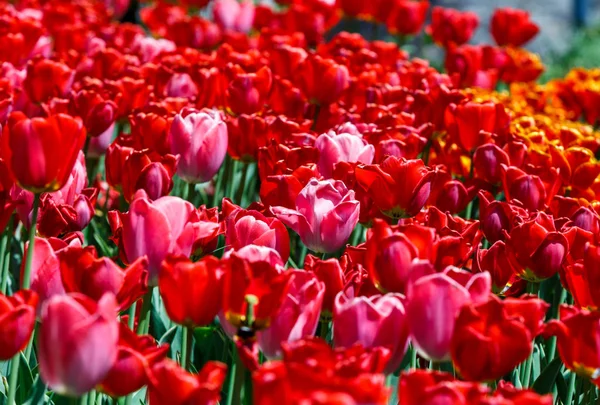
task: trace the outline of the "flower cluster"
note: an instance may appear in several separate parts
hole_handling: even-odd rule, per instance
[[[192,0],[143,3],[114,0],[26,0],[0,4],[0,230],[0,357],[7,403],[61,403],[61,395],[99,403],[199,404],[386,404],[394,398],[399,404],[550,405],[557,396],[564,405],[595,403],[600,382],[600,165],[596,157],[600,151],[600,69],[575,69],[565,77],[542,84],[535,82],[545,69],[539,57],[523,48],[540,30],[525,11],[505,8],[494,11],[490,25],[495,44],[468,44],[480,21],[474,13],[430,6],[427,0],[278,0],[276,5],[256,5],[250,0]],[[412,36],[426,36],[444,51],[443,70],[405,51]],[[356,23],[370,28],[365,34],[344,31]],[[133,13],[139,25],[118,21]]]

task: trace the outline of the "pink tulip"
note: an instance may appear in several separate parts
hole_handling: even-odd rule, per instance
[[[353,190],[348,190],[342,181],[320,181],[314,178],[301,190],[296,199],[296,210],[280,207],[272,207],[273,211],[282,222],[298,233],[303,243],[310,249],[316,252],[335,252],[345,244],[357,223],[359,218],[360,204],[355,198]]]
[[[267,358],[280,357],[282,348],[282,343],[291,342],[314,335],[318,324],[325,291],[325,284],[317,279],[314,273],[301,270],[288,270],[293,272],[292,280],[286,297],[278,313],[272,320],[269,328],[259,333],[257,337],[259,346]]]
[[[57,238],[50,238],[48,239],[36,237],[33,245],[35,245],[31,270],[31,289],[38,294],[40,303],[56,295],[62,295],[66,293],[61,279],[60,262],[58,257],[61,252],[71,246],[76,247],[82,246],[78,239],[74,239],[68,244],[64,241]],[[26,255],[29,247],[27,243],[23,254]],[[21,272],[22,276],[24,271],[24,263],[23,261]]]
[[[255,11],[254,3],[249,0],[243,0],[241,3],[236,0],[215,0],[213,8],[213,15],[215,23],[224,30],[236,31],[245,33],[249,32],[252,27],[254,21]]]
[[[361,136],[343,132],[338,134],[332,130],[319,136],[315,142],[315,146],[319,151],[318,170],[326,178],[331,178],[336,164],[340,162],[348,162],[353,163],[358,162],[370,165],[373,161],[375,152],[374,146],[367,143]]]
[[[149,36],[140,35],[135,42],[133,46],[134,51],[138,53],[140,57],[142,63],[150,62],[156,57],[163,52],[171,52],[176,50],[176,44],[170,40],[162,39],[156,39]]]
[[[376,295],[368,297],[364,296],[353,297],[351,292],[347,290],[338,293],[334,306],[333,329],[333,338],[334,346],[348,348],[358,343],[367,348],[385,347],[391,351],[391,358],[385,369],[386,374],[392,373],[398,368],[407,349],[409,333],[405,308],[403,304],[404,297],[399,294]]]
[[[143,191],[138,191],[135,196],[127,213],[113,211],[109,212],[109,220],[124,259],[129,263],[143,256],[147,256],[149,263],[149,283],[154,286],[162,262],[168,254],[180,254],[187,257],[191,255],[193,246],[196,241],[203,238],[208,238],[212,235],[216,236],[220,227],[218,223],[200,220],[197,212],[192,204],[178,197],[168,196],[162,197],[154,201],[150,201]]]
[[[424,276],[408,285],[407,295],[408,301],[406,307],[407,319],[412,341],[422,355],[435,361],[443,361],[448,359],[451,341],[454,331],[455,321],[462,307],[471,303],[485,302],[490,293],[491,285],[491,279],[489,273],[479,273],[474,275],[466,271],[448,267],[444,272]]]
[[[90,138],[88,146],[87,155],[94,158],[99,158],[105,154],[112,140],[114,132],[115,124],[114,121],[104,132],[99,135],[95,137]]]
[[[41,322],[38,345],[38,355],[41,378],[55,392],[62,395],[79,396],[92,389],[103,380],[110,370],[117,357],[117,348],[119,329],[117,318],[117,305],[114,295],[107,293],[97,303],[84,295],[78,294],[55,296],[48,300],[42,307]]]
[[[169,80],[166,85],[165,90],[166,96],[171,97],[178,97],[191,98],[195,97],[198,93],[198,88],[188,73],[174,73]]]
[[[169,141],[171,153],[180,155],[176,173],[188,183],[208,182],[216,174],[224,160],[227,151],[228,141],[227,127],[218,111],[206,109],[198,111],[184,109],[181,113],[176,115],[169,132]]]

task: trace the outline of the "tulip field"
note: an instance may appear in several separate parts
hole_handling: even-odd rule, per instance
[[[472,38],[481,21],[475,13],[430,5],[427,0],[280,0],[260,3],[249,0],[18,0],[0,3],[0,405],[389,405],[600,405],[600,74],[600,69],[577,68],[543,83],[539,78],[546,69],[540,57],[525,48],[541,29],[527,10],[495,8],[489,24],[492,44],[475,44]]]

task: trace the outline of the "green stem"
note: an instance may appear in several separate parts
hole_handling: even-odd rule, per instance
[[[242,175],[237,191],[235,201],[237,204],[242,205],[242,201],[246,185],[247,179],[248,174],[249,164],[244,164],[242,170]]]
[[[234,342],[232,342],[232,354],[234,358],[231,364],[229,372],[229,379],[227,391],[227,405],[232,405],[233,401],[237,371],[238,355],[236,346]]]
[[[2,248],[0,252],[1,258],[0,256],[1,264],[0,270],[2,275],[1,278],[1,285],[0,290],[2,294],[7,294],[7,286],[9,273],[10,263],[10,258],[11,244],[12,238],[14,231],[14,216],[11,215],[8,224],[7,229],[4,235],[2,242]]]
[[[137,331],[138,335],[143,335],[148,334],[150,323],[150,319],[152,303],[153,291],[153,287],[149,287],[148,292],[144,295],[141,313]]]
[[[197,195],[196,188],[196,184],[194,183],[188,183],[187,186],[187,191],[186,193],[187,197],[186,199],[193,204],[194,202],[195,196]]]
[[[242,402],[242,390],[244,383],[245,372],[246,370],[244,365],[239,355],[236,347],[236,356],[235,361],[236,363],[234,380],[232,397],[228,400],[228,404],[240,405]]]
[[[228,175],[228,158],[226,157],[225,161],[223,166],[218,173],[214,188],[214,192],[212,202],[212,207],[216,207],[219,203],[222,196],[223,183],[225,179]]]
[[[327,341],[328,334],[329,330],[329,322],[325,320],[322,320],[320,321],[321,325],[320,332],[320,336],[323,340]]]
[[[226,186],[226,193],[224,197],[229,197],[230,199],[234,199],[234,195],[233,197],[235,186],[234,182],[235,178],[235,175],[237,170],[238,162],[235,160],[230,159],[230,170],[228,174]]]
[[[316,103],[314,112],[313,123],[311,129],[314,130],[316,129],[319,115],[321,110],[321,107],[318,103],[317,105]]]
[[[415,369],[418,368],[417,365],[417,350],[415,346],[411,346],[411,358],[410,367],[411,369]]]
[[[37,220],[39,205],[40,198],[40,194],[35,194],[33,202],[33,210],[28,240],[28,246],[25,265],[24,276],[21,285],[23,289],[29,289],[31,284],[31,269],[33,258]]]
[[[97,394],[96,390],[93,390],[88,393],[88,398],[87,405],[95,405],[97,396]]]
[[[9,387],[7,404],[10,405],[16,404],[15,400],[16,396],[17,387],[19,370],[20,366],[20,359],[21,353],[19,352],[13,357],[11,361],[9,381]]]
[[[529,282],[527,286],[527,292],[534,295],[539,295],[539,291],[540,285],[539,283]]]
[[[133,303],[128,310],[128,325],[131,330],[134,330],[135,322],[136,306],[137,308],[137,301]]]
[[[190,369],[193,338],[193,328],[191,327],[182,326],[182,338],[181,345],[182,349],[181,360],[181,365],[184,369],[188,370]]]
[[[525,369],[523,381],[522,380],[523,387],[528,388],[530,385],[530,379],[532,370],[533,362],[533,352],[527,359],[525,363]]]
[[[565,405],[571,405],[573,401],[573,397],[575,389],[576,379],[576,375],[572,370],[570,373],[569,379],[569,383],[567,392],[566,401]]]

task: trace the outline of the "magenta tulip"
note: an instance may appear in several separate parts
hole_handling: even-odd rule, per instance
[[[357,223],[359,218],[360,204],[355,198],[353,190],[348,190],[342,181],[319,181],[313,177],[300,192],[296,199],[296,210],[280,207],[272,207],[273,211],[282,222],[298,233],[303,243],[310,249],[316,252],[324,252],[329,253],[337,251],[345,244]]]
[[[117,357],[119,330],[117,318],[117,304],[114,295],[107,293],[97,303],[84,295],[78,294],[55,296],[50,299],[42,306],[41,323],[39,334],[38,355],[41,378],[55,392],[62,395],[79,396],[92,389],[106,377]]]
[[[361,136],[347,133],[337,133],[332,130],[319,136],[315,142],[315,146],[319,151],[318,171],[326,178],[332,178],[336,163],[343,162],[370,164],[373,162],[375,152],[374,146],[367,143]]]
[[[165,88],[165,92],[167,97],[176,97],[191,98],[195,97],[198,93],[198,88],[188,73],[174,73],[171,77],[167,83]]]
[[[188,183],[199,183],[209,181],[218,171],[226,155],[228,142],[227,126],[223,121],[219,112],[207,109],[199,111],[192,111],[183,109],[181,114],[176,114],[169,132],[169,141],[171,153],[179,155],[177,174]]]
[[[247,33],[252,27],[255,14],[255,7],[253,2],[248,0],[243,0],[241,3],[236,0],[215,0],[213,7],[213,15],[215,23],[224,30],[229,30]]]
[[[293,274],[287,295],[277,314],[272,319],[269,328],[258,333],[258,345],[267,358],[280,357],[282,350],[282,343],[291,342],[314,335],[318,324],[325,291],[325,284],[318,280],[314,273],[301,270],[290,270]]]
[[[138,192],[133,200],[127,213],[111,212],[109,218],[114,234],[114,238],[119,245],[124,259],[128,264],[143,256],[147,256],[149,263],[149,284],[155,284],[160,266],[162,262],[168,254],[178,254],[189,257],[195,242],[203,238],[207,238],[218,233],[220,225],[214,222],[199,220],[197,212],[192,204],[178,197],[166,196],[151,202],[143,192]]]
[[[457,269],[449,266],[444,272],[424,276],[408,285],[407,296],[408,300],[406,307],[408,325],[413,343],[424,357],[437,361],[448,360],[450,345],[454,330],[455,321],[462,307],[471,303],[477,303],[486,301],[491,289],[491,279],[488,272],[473,275],[469,272]]]
[[[347,290],[339,292],[334,305],[333,328],[333,338],[334,346],[348,348],[358,343],[367,348],[384,347],[391,351],[391,356],[384,373],[392,373],[398,368],[407,349],[409,334],[405,308],[403,304],[404,297],[399,294],[376,295],[368,297],[364,296],[353,297],[351,293]]]

